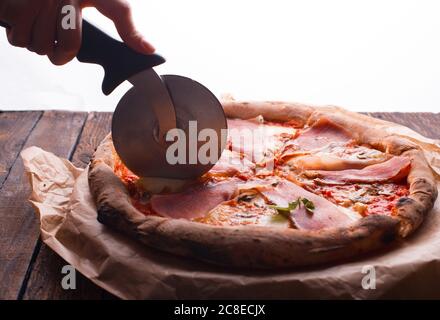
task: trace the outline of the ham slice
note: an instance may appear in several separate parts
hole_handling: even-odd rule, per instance
[[[293,128],[274,124],[266,124],[258,122],[257,119],[252,120],[230,119],[228,121],[229,135],[228,140],[232,150],[243,154],[250,160],[255,163],[260,163],[272,157],[278,150],[282,148],[286,139],[295,137],[297,130]]]
[[[343,128],[326,119],[322,119],[317,122],[311,127],[303,131],[293,142],[300,150],[312,150],[322,148],[327,146],[332,143],[341,144],[345,144],[349,142],[352,138],[349,133]]]
[[[225,149],[222,154],[219,160],[209,172],[209,175],[214,176],[227,176],[229,177],[240,174],[245,176],[251,174],[253,169],[255,168],[255,164],[254,164],[246,158],[241,156],[236,152]]]
[[[361,169],[365,167],[383,162],[390,159],[392,155],[373,149],[362,146],[353,146],[332,145],[315,151],[307,151],[309,152],[300,151],[295,154],[286,155],[284,152],[282,159],[289,165],[301,170],[327,170],[329,171],[353,169]]]
[[[312,213],[307,211],[304,206],[304,205],[291,211],[290,218],[293,223],[298,229],[311,230],[318,230],[324,228],[345,226],[353,222],[353,219],[340,210],[338,207],[324,198],[316,195],[306,190],[287,180],[282,180],[276,187],[260,189],[260,193],[268,200],[279,207],[288,207],[289,203],[296,201],[300,198],[307,199],[313,203],[315,208]]]
[[[310,177],[319,178],[319,183],[330,184],[363,183],[385,182],[392,181],[400,181],[408,175],[410,169],[411,163],[409,158],[402,156],[396,156],[384,162],[377,164],[371,165],[359,170],[354,169],[338,171],[321,171],[323,170],[305,172],[305,175]]]
[[[306,170],[336,170],[359,169],[386,161],[389,157],[388,155],[384,154],[380,157],[364,159],[348,158],[344,158],[336,156],[331,154],[322,153],[308,155],[295,157],[287,162],[289,165],[294,166],[299,169]]]
[[[179,193],[160,195],[153,195],[150,202],[152,210],[159,215],[165,217],[177,219],[191,219],[203,217],[205,215],[219,204],[232,198],[237,188],[237,180],[230,180],[214,184],[205,184],[196,186]]]

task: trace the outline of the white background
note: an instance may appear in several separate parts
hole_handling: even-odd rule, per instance
[[[167,60],[166,64],[156,69],[160,74],[171,73],[189,76],[204,84],[218,95],[230,93],[239,99],[274,99],[319,104],[334,104],[361,111],[439,111],[440,102],[440,1],[375,1],[309,0],[305,1],[269,0],[265,1],[255,0],[132,0],[135,20],[139,28]],[[128,85],[120,87],[108,98],[100,92],[102,72],[99,67],[72,62],[62,67],[52,66],[47,59],[8,45],[5,35],[0,33],[0,109],[31,109],[112,110]],[[84,16],[116,37],[116,32],[110,22],[95,11],[87,9]]]

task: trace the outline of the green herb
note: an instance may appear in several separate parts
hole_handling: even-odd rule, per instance
[[[296,209],[299,203],[300,202],[296,201],[294,202],[290,202],[287,207],[283,207],[274,205],[269,205],[269,207],[270,207],[277,210],[279,214],[280,213],[283,214],[288,213],[292,212],[291,211]]]
[[[305,208],[308,213],[313,213],[313,212],[315,208],[314,203],[311,201],[305,198],[301,198],[303,199],[301,200]]]
[[[296,208],[301,208],[301,205],[304,205],[304,207],[307,212],[312,214],[315,208],[315,207],[314,203],[306,198],[303,198],[299,197],[296,201],[290,202],[287,207],[282,207],[274,205],[270,205],[269,207],[270,207],[277,210],[279,214],[285,215],[289,215],[291,211],[298,209]]]

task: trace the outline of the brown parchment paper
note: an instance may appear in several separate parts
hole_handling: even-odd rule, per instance
[[[97,221],[96,209],[89,190],[86,170],[77,169],[68,161],[36,147],[31,147],[22,152],[25,169],[30,178],[33,192],[30,199],[41,222],[41,237],[44,242],[80,272],[102,288],[123,299],[138,299],[189,298],[198,299],[221,298],[354,298],[358,299],[373,298],[440,298],[440,200],[436,201],[434,208],[418,231],[412,236],[389,250],[343,264],[304,270],[281,270],[267,272],[221,268],[195,261],[179,258],[144,247],[128,237],[114,232]],[[367,119],[373,125],[397,134],[409,137],[423,147],[427,159],[436,173],[440,175],[440,146],[438,142],[424,137],[407,128],[380,120]],[[376,278],[376,289],[362,289],[362,280],[370,266],[374,267]]]

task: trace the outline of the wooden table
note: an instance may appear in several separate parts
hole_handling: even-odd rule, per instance
[[[61,269],[67,263],[42,243],[39,237],[39,225],[33,209],[27,200],[30,193],[30,186],[23,172],[23,165],[19,154],[22,149],[32,146],[38,146],[59,156],[69,159],[78,167],[86,167],[93,152],[99,143],[110,130],[111,113],[93,113],[52,111],[0,112],[0,299],[110,299],[114,297],[98,287],[77,272],[77,290],[63,290],[60,283],[63,276]],[[369,115],[403,124],[428,137],[440,139],[440,114],[424,113],[373,113]]]

